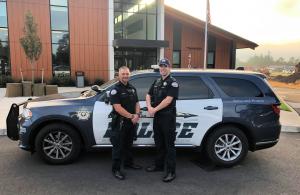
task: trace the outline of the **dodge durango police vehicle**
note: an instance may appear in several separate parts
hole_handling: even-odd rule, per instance
[[[234,70],[193,70],[173,69],[171,74],[178,81],[180,88],[177,103],[176,138],[176,147],[198,147],[205,150],[212,162],[218,165],[229,167],[241,162],[247,154],[248,150],[253,151],[270,147],[276,144],[279,139],[281,128],[279,120],[280,114],[279,106],[280,101],[268,84],[263,74]],[[19,140],[19,147],[25,150],[38,153],[48,164],[63,164],[72,162],[78,157],[82,149],[88,150],[100,147],[111,147],[110,138],[111,129],[110,125],[111,119],[109,115],[113,107],[109,104],[109,92],[118,81],[116,78],[100,86],[92,86],[91,89],[77,94],[69,93],[58,94],[41,97],[18,104],[13,104],[7,117],[7,136],[13,140]],[[145,70],[132,73],[130,82],[137,90],[142,112],[137,131],[137,139],[133,145],[137,147],[154,146],[152,118],[148,115],[145,100],[145,96],[151,84],[161,75],[155,70]]]

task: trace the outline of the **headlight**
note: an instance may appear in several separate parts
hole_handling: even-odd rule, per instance
[[[22,114],[22,116],[26,119],[30,119],[32,117],[32,113],[28,108],[24,108]]]

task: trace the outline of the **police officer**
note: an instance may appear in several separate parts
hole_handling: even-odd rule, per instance
[[[110,101],[113,107],[112,114],[111,112],[112,121],[111,125],[112,129],[112,133],[110,139],[113,146],[112,151],[112,172],[115,178],[122,180],[125,179],[125,175],[121,171],[121,165],[124,161],[124,168],[137,169],[143,168],[139,165],[133,163],[132,148],[133,141],[135,134],[135,127],[139,119],[140,106],[139,105],[136,90],[132,85],[128,83],[129,78],[130,74],[129,67],[123,66],[119,68],[119,82],[115,86],[110,92]]]
[[[159,70],[162,78],[159,78],[152,84],[146,97],[146,101],[149,114],[154,117],[153,125],[154,133],[154,139],[157,150],[157,155],[155,160],[155,164],[148,167],[146,169],[147,172],[163,171],[165,166],[167,173],[163,179],[164,182],[169,182],[176,178],[175,169],[176,164],[175,160],[176,156],[175,143],[174,145],[176,134],[175,132],[176,128],[176,100],[178,97],[178,93],[179,87],[177,81],[170,74],[171,66],[168,59],[161,59],[159,62]]]

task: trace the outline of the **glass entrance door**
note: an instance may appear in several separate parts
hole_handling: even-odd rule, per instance
[[[114,65],[115,71],[117,71],[119,67],[124,66],[124,65],[129,67],[131,71],[132,70],[140,70],[147,69],[151,68],[151,65],[156,64],[157,64],[157,49],[155,48],[147,49],[141,48],[137,49],[129,48],[120,48],[116,49],[115,47],[114,54]]]

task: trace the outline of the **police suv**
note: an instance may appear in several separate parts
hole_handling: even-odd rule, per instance
[[[280,102],[268,84],[263,74],[233,70],[191,70],[175,69],[170,73],[179,82],[179,96],[177,102],[176,137],[176,147],[199,147],[205,150],[212,162],[218,165],[229,167],[239,163],[247,154],[248,150],[253,151],[270,147],[278,142],[281,129],[279,120],[280,112],[279,108]],[[109,100],[108,94],[118,80],[114,79],[99,87],[95,85],[89,90],[77,94],[71,93],[57,94],[29,100],[20,104],[13,104],[7,117],[7,136],[13,140],[19,140],[19,147],[32,152],[36,151],[46,162],[53,164],[60,164],[69,163],[76,159],[83,148],[88,150],[100,147],[110,147],[111,119],[109,115],[112,109]],[[137,90],[142,112],[137,131],[137,139],[133,146],[142,147],[154,146],[152,122],[153,118],[148,115],[146,107],[145,98],[151,84],[160,76],[158,72],[154,70],[132,72],[130,82]]]

